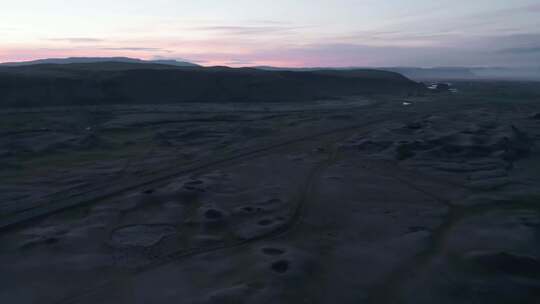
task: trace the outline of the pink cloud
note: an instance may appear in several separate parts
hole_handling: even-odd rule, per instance
[[[15,48],[11,49],[0,49],[0,62],[21,61],[32,60],[45,58],[64,57],[75,57],[87,55],[87,53],[81,50],[73,49],[42,49],[20,48]],[[92,56],[106,56],[105,52],[101,53],[96,52],[92,52]]]
[[[284,67],[340,67],[363,66],[446,66],[481,65],[500,65],[502,61],[507,65],[519,65],[530,64],[531,56],[538,56],[532,52],[528,58],[509,52],[504,53],[497,51],[519,47],[536,48],[540,39],[539,35],[499,35],[497,36],[479,36],[470,41],[466,40],[459,47],[443,46],[434,47],[422,46],[376,46],[348,43],[327,43],[303,45],[286,44],[276,45],[253,42],[247,39],[235,43],[222,39],[194,40],[177,40],[173,39],[138,41],[107,42],[92,46],[78,46],[57,48],[7,47],[0,49],[0,61],[20,61],[56,57],[100,57],[125,56],[145,59],[162,58],[180,58],[207,66],[224,65],[237,67],[244,66],[270,65]]]

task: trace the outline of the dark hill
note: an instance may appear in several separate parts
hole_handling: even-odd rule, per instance
[[[473,79],[477,77],[471,68],[451,67],[420,68],[408,67],[388,67],[386,68],[380,68],[383,70],[391,71],[399,73],[404,75],[409,78],[417,80],[432,79]]]
[[[117,62],[98,62],[100,63],[49,64],[12,67],[0,67],[0,105],[6,107],[62,105],[117,104],[127,103],[140,104],[151,104],[185,102],[227,102],[304,101],[357,95],[376,94],[417,94],[425,89],[423,85],[416,83],[397,73],[374,70],[318,71],[269,71],[249,68],[207,67],[182,67],[157,64],[144,64]]]
[[[163,64],[176,66],[189,67],[198,67],[199,65],[192,63],[184,61],[170,60],[144,60],[136,58],[122,57],[71,57],[67,58],[52,58],[35,60],[31,61],[17,62],[12,62],[0,63],[0,66],[27,66],[45,64],[79,64],[96,63],[111,62],[126,63],[149,64]]]
[[[426,80],[471,79],[476,79],[477,77],[475,68],[460,67],[438,67],[430,68],[408,67],[375,67],[376,70],[395,72],[414,80]],[[281,71],[285,70],[294,71],[315,71],[313,70],[322,71],[355,71],[362,68],[345,67],[337,68],[282,68],[267,66],[259,66],[258,69],[273,71]]]

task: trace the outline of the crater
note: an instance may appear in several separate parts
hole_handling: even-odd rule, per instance
[[[288,271],[289,267],[289,261],[285,260],[280,260],[273,263],[272,262],[271,269],[275,272],[280,273],[284,273]]]
[[[154,224],[156,225],[135,225],[122,227],[115,230],[112,235],[111,239],[114,244],[121,246],[132,246],[149,247],[155,245],[165,237],[176,233],[176,229],[172,226],[168,225]]]
[[[23,244],[22,244],[21,248],[24,249],[32,248],[41,245],[52,245],[57,243],[61,240],[59,238],[53,237],[49,237],[45,238],[39,238],[28,241]]]
[[[281,204],[283,201],[281,199],[277,198],[273,198],[268,200],[264,203],[267,204],[272,205],[277,204]]]
[[[223,217],[223,213],[220,211],[216,209],[209,209],[204,212],[204,217],[211,220],[215,220],[220,219]]]
[[[200,185],[204,183],[203,181],[199,180],[194,180],[192,181],[186,182],[185,185],[192,186],[196,185]]]
[[[184,185],[184,189],[191,191],[198,192],[206,192],[206,190],[204,189],[189,185],[185,184],[187,185]]]
[[[256,210],[252,207],[243,207],[242,210],[248,212],[252,212]]]
[[[258,225],[265,226],[271,225],[274,221],[269,219],[262,219],[264,220],[260,220],[258,223]]]
[[[267,247],[263,248],[262,247],[262,252],[267,255],[274,256],[281,255],[285,253],[285,250],[277,248]]]
[[[410,226],[412,227],[408,227],[408,231],[411,233],[413,233],[423,231],[427,231],[428,229],[427,227],[421,226]]]

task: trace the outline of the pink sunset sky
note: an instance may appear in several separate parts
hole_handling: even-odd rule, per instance
[[[540,61],[540,5],[537,0],[524,0],[430,1],[426,0],[406,1],[339,0],[255,1],[234,0],[228,1],[201,0],[197,1],[143,0],[93,1],[21,0],[4,3],[0,12],[0,62],[21,61],[45,58],[72,57],[99,57],[122,56],[146,59],[173,59],[190,61],[204,65],[252,66],[264,65],[298,67],[311,66],[461,66],[471,65],[526,66]]]

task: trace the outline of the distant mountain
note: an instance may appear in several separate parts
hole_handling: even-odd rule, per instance
[[[425,68],[403,67],[389,67],[385,68],[379,68],[383,70],[394,71],[415,80],[451,80],[455,79],[500,80],[540,80],[540,67],[445,67]]]
[[[418,80],[443,79],[473,79],[478,76],[473,72],[471,68],[461,67],[440,67],[428,68],[406,67],[383,67],[379,69],[396,72],[401,74],[412,79]]]
[[[350,68],[336,67],[337,68],[331,67],[309,67],[293,68],[283,67],[263,66],[255,66],[251,68],[262,70],[271,71],[316,71],[337,70],[341,70],[356,69],[354,68]],[[363,69],[361,68],[356,68],[357,69]]]
[[[192,63],[184,61],[170,60],[143,60],[135,58],[121,57],[71,57],[69,58],[52,58],[21,62],[14,62],[0,63],[0,66],[10,66],[14,67],[19,66],[26,66],[44,64],[74,64],[97,63],[109,62],[126,63],[153,64],[159,64],[176,66],[185,67],[200,67],[199,65]]]
[[[513,68],[509,67],[484,67],[482,68],[473,68],[472,70],[478,78],[486,79],[484,78],[493,79],[521,80],[540,80],[540,67],[517,67]]]
[[[434,80],[456,80],[460,79],[465,80],[483,80],[540,80],[540,67],[459,67],[435,67],[431,68],[409,67],[377,67],[373,69],[395,72],[417,81]],[[258,66],[254,68],[270,71],[344,71],[362,69],[366,68],[343,67],[337,68],[288,68],[265,66]]]
[[[186,67],[201,67],[201,66],[190,62],[173,60],[150,60],[152,61],[148,61],[148,63],[160,64],[167,65],[179,66]]]
[[[468,68],[452,68],[454,67],[447,68],[443,67],[431,68],[403,67],[378,67],[370,69],[374,69],[399,73],[409,78],[421,80],[426,79],[456,78],[474,78],[475,74]],[[363,69],[368,69],[363,67],[344,67],[334,68],[330,67],[320,68],[285,68],[266,66],[259,66],[254,68],[270,71],[282,71],[286,70],[291,71],[343,71]]]

